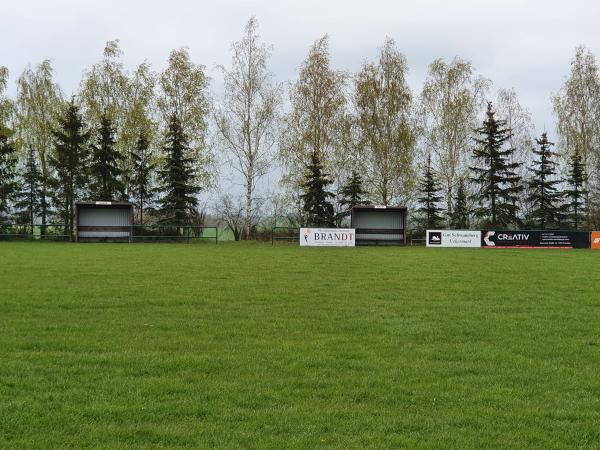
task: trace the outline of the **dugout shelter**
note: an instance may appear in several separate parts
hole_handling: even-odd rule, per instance
[[[405,244],[407,236],[407,208],[402,206],[392,207],[368,205],[368,206],[361,205],[352,208],[351,219],[351,227],[355,229],[355,241],[357,245],[384,245]]]
[[[129,242],[132,236],[133,218],[133,204],[129,202],[119,201],[84,201],[76,203],[76,240],[79,242],[94,241]]]

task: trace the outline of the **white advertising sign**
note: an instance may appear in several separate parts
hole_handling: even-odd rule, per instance
[[[427,230],[426,241],[427,247],[481,247],[481,231],[459,230]]]
[[[355,229],[328,228],[300,228],[300,246],[355,246]]]

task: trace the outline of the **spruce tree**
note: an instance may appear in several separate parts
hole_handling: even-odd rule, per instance
[[[495,119],[495,113],[489,101],[486,116],[482,127],[475,130],[478,136],[473,139],[477,144],[473,152],[473,159],[480,164],[469,168],[475,175],[471,178],[480,188],[476,198],[480,206],[475,210],[475,214],[484,220],[485,225],[493,228],[506,227],[519,222],[517,215],[518,209],[517,202],[519,193],[523,190],[517,170],[521,163],[510,162],[511,157],[515,150],[510,147],[504,148],[511,135],[511,129],[506,126],[506,120]]]
[[[11,139],[13,131],[5,127],[0,122],[0,223],[9,220],[10,204],[18,187],[15,170],[17,161],[15,144]]]
[[[469,229],[470,225],[470,221],[469,219],[470,213],[468,205],[468,202],[464,179],[460,178],[454,202],[454,209],[450,216],[450,223],[452,228],[457,229]]]
[[[197,194],[202,190],[195,183],[194,159],[189,156],[189,147],[187,138],[183,130],[180,120],[177,115],[173,114],[170,119],[165,137],[165,144],[163,148],[165,160],[164,168],[159,171],[159,176],[162,182],[162,189],[163,195],[160,201],[159,213],[161,217],[161,222],[176,225],[185,225],[189,220],[191,211],[198,206]]]
[[[132,170],[130,186],[132,195],[139,213],[139,224],[143,224],[144,218],[144,210],[148,208],[152,204],[155,194],[155,190],[152,186],[152,178],[153,174],[156,169],[156,164],[153,162],[148,139],[143,131],[137,141],[134,149],[131,154]]]
[[[566,206],[568,220],[575,230],[579,229],[586,215],[587,209],[585,201],[588,192],[585,188],[587,177],[583,160],[577,148],[570,159],[570,163],[567,180],[568,188],[564,193],[568,200]]]
[[[54,150],[49,160],[50,166],[54,169],[56,176],[53,181],[54,189],[54,202],[58,209],[58,216],[66,226],[65,233],[73,233],[74,215],[74,206],[76,201],[82,197],[88,179],[87,174],[87,168],[89,164],[89,150],[87,146],[90,137],[90,133],[84,130],[84,125],[77,105],[72,100],[68,105],[63,116],[58,118],[59,128],[53,132],[54,140]]]
[[[301,186],[304,192],[301,196],[303,204],[303,209],[306,215],[306,225],[318,227],[321,226],[333,226],[334,222],[334,210],[333,205],[329,199],[333,197],[332,193],[325,189],[332,182],[323,171],[323,167],[318,152],[312,152],[310,162],[307,168],[307,172]]]
[[[561,204],[563,194],[558,190],[557,186],[561,181],[556,176],[556,162],[552,160],[556,153],[552,152],[551,147],[555,144],[548,140],[547,133],[544,132],[536,142],[540,148],[532,150],[539,159],[533,162],[533,166],[529,169],[532,173],[532,178],[529,183],[530,192],[528,200],[532,206],[531,214],[531,218],[533,225],[543,230],[547,228],[558,228],[563,220],[563,214]]]
[[[355,170],[353,170],[351,175],[341,189],[341,195],[340,204],[342,208],[342,216],[348,216],[354,206],[367,204],[368,202],[364,199],[367,194],[363,187],[363,180],[360,174]]]
[[[431,161],[431,155],[428,155],[427,164],[424,170],[422,178],[419,182],[419,192],[421,195],[417,200],[421,206],[416,210],[420,215],[420,220],[421,224],[424,229],[434,229],[439,228],[442,224],[441,209],[439,205],[443,198],[440,194],[441,189],[434,172]]]
[[[122,158],[116,148],[115,131],[112,120],[106,115],[102,115],[96,144],[91,147],[91,158],[89,170],[90,181],[89,192],[90,199],[107,201],[125,198],[124,187],[121,178],[122,173],[120,166]]]
[[[42,187],[43,177],[39,169],[35,151],[30,147],[27,152],[27,158],[25,162],[24,172],[21,177],[21,182],[20,191],[17,195],[17,200],[15,204],[16,214],[15,214],[17,222],[22,223],[26,223],[33,225],[36,215],[40,211],[45,199],[43,195]]]

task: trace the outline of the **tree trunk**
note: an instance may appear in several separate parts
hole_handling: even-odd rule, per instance
[[[452,183],[448,181],[447,198],[447,216],[449,217],[452,215],[453,209],[452,199],[453,191]]]
[[[144,200],[143,195],[140,195],[140,202],[139,206],[140,212],[140,225],[143,225],[143,210]]]
[[[46,190],[45,179],[42,183],[41,202],[41,222],[40,237],[44,236],[46,233],[47,210]]]
[[[70,200],[68,196],[65,200],[65,207],[64,218],[63,216],[64,222],[65,230],[64,234],[69,237],[69,240],[72,240],[72,231],[71,229],[72,215],[70,212]]]
[[[247,184],[245,204],[245,214],[244,225],[245,239],[250,239],[251,223],[251,219],[252,197],[252,186],[250,181]]]

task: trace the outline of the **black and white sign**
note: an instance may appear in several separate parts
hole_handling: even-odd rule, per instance
[[[300,241],[300,246],[355,246],[355,229],[347,229],[335,228],[331,229],[325,228],[301,228],[299,237]]]
[[[481,237],[481,247],[509,248],[590,248],[590,236],[589,232],[570,231],[538,231],[490,230],[483,230]]]
[[[427,230],[426,241],[427,247],[481,247],[481,231],[461,230]]]

